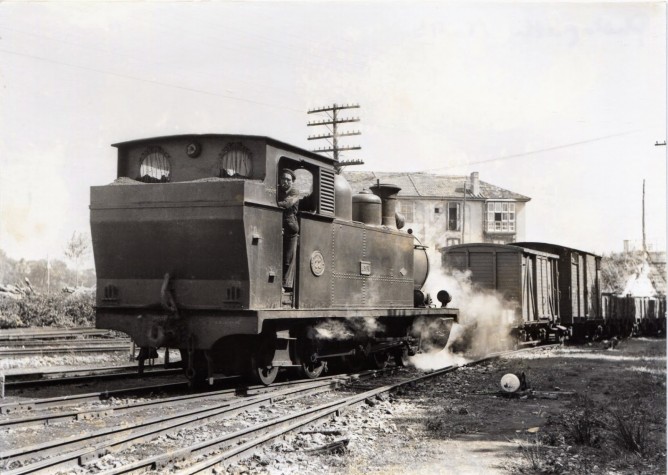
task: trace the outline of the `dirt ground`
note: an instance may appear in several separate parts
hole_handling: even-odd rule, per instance
[[[348,413],[319,428],[320,434],[296,434],[267,448],[263,454],[221,470],[229,473],[452,474],[666,474],[666,340],[635,339],[623,341],[611,348],[605,343],[555,349],[537,349],[477,366],[461,369]],[[530,389],[518,396],[508,398],[501,393],[500,380],[506,373],[525,374]],[[336,440],[346,440],[347,448],[337,454],[313,455],[308,451]]]

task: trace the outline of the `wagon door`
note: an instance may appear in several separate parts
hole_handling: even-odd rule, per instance
[[[587,304],[586,313],[588,318],[593,319],[601,317],[599,286],[599,267],[597,257],[592,255],[586,255],[586,286]]]
[[[548,318],[551,322],[557,317],[557,309],[555,295],[554,268],[552,260],[546,257],[540,256],[536,256],[536,269],[538,318]]]
[[[522,272],[522,315],[524,322],[530,322],[536,320],[534,276],[534,267],[531,255],[526,254],[522,256],[523,261]]]
[[[469,255],[469,267],[475,277],[475,282],[482,287],[489,289],[495,289],[495,254],[492,252],[486,251],[484,252],[471,252]]]
[[[579,277],[580,273],[578,255],[575,253],[571,253],[571,290],[570,288],[571,295],[571,312],[573,319],[580,316],[579,310],[580,306],[580,281]]]

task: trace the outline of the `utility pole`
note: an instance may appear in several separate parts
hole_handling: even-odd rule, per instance
[[[644,255],[647,255],[646,239],[645,216],[645,179],[643,179],[643,184],[642,207],[642,247]]]
[[[47,254],[47,295],[50,294],[50,270],[51,266],[50,265],[50,260],[48,252]]]
[[[357,104],[352,104],[340,105],[334,104],[331,106],[327,106],[314,109],[307,111],[307,114],[322,113],[326,113],[328,118],[324,120],[309,122],[306,126],[326,126],[330,131],[329,133],[317,135],[309,136],[307,140],[330,140],[331,147],[325,147],[313,150],[313,152],[328,153],[333,153],[333,157],[336,162],[337,173],[345,166],[363,164],[363,160],[350,160],[344,161],[340,160],[340,151],[361,150],[361,146],[353,146],[345,147],[339,146],[339,137],[361,135],[361,131],[353,131],[339,132],[338,125],[344,123],[358,122],[361,120],[357,117],[339,118],[339,111],[349,109],[357,109],[361,107]]]
[[[466,179],[464,183],[463,190],[463,198],[462,215],[461,219],[462,225],[462,233],[461,244],[465,244],[465,233],[466,211],[466,197],[467,191],[468,179]],[[486,202],[485,205],[483,206],[486,206]]]

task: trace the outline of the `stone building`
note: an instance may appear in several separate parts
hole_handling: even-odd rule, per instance
[[[469,176],[451,176],[423,173],[355,171],[346,170],[343,174],[350,184],[355,194],[378,182],[398,185],[401,189],[398,195],[399,204],[398,209],[406,220],[405,230],[411,228],[423,243],[438,248],[457,244],[475,242],[508,243],[525,240],[526,221],[525,214],[525,207],[530,198],[480,180],[478,172],[474,172]]]

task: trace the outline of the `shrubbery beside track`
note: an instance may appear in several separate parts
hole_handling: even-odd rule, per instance
[[[73,327],[93,327],[95,322],[95,314],[94,309],[95,295],[92,291],[72,294],[62,293],[40,294],[28,294],[19,299],[4,297],[0,298],[0,329],[31,327],[52,326],[64,328]]]

